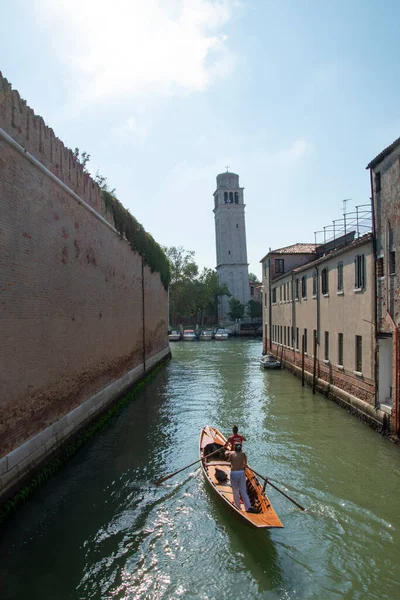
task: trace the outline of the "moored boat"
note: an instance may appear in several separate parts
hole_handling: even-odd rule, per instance
[[[278,369],[282,366],[281,365],[280,361],[276,359],[273,355],[267,354],[262,357],[260,361],[260,365],[264,368],[269,369]]]
[[[185,341],[195,341],[197,338],[194,330],[189,330],[189,329],[183,331],[182,339]]]
[[[203,341],[207,341],[212,340],[214,335],[212,330],[204,330],[200,332],[199,339]]]
[[[169,334],[169,341],[178,341],[181,339],[181,335],[180,331],[176,330],[172,330]]]
[[[235,506],[233,499],[233,492],[230,483],[230,463],[225,457],[223,447],[227,440],[224,435],[215,428],[208,425],[201,430],[199,447],[202,469],[206,481],[211,489],[222,502],[238,517],[250,526],[257,528],[282,528],[283,526],[266,495],[263,487],[250,467],[245,467],[246,483],[247,492],[253,508],[255,512],[246,512],[243,503],[240,509]],[[219,448],[221,448],[221,452],[213,455],[208,460],[207,456]]]
[[[217,329],[214,335],[214,339],[220,341],[227,340],[229,336],[228,332],[225,330],[221,329]]]

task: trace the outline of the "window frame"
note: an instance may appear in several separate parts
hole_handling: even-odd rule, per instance
[[[329,274],[328,267],[324,267],[321,271],[321,292],[323,296],[328,296],[329,294]]]
[[[339,294],[344,292],[344,280],[343,276],[344,272],[343,261],[339,261],[337,264],[337,291]]]

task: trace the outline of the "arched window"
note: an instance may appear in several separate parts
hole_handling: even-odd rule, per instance
[[[234,194],[235,200],[235,204],[238,204],[239,201],[238,192],[235,192]]]
[[[229,197],[230,203],[233,203],[233,192],[229,192]]]
[[[227,203],[228,203],[228,193],[226,190],[224,193],[224,202]]]

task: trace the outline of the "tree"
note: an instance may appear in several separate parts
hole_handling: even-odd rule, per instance
[[[229,302],[229,307],[230,309],[228,313],[229,318],[233,321],[236,321],[236,319],[242,319],[244,315],[244,311],[245,307],[244,306],[238,299],[232,298],[231,298]]]
[[[221,284],[219,283],[218,276],[215,270],[204,268],[202,273],[199,278],[199,283],[201,284],[201,288],[199,298],[199,303],[201,315],[201,326],[204,324],[204,315],[213,316],[217,319],[218,311],[218,298],[224,295],[230,296],[231,295],[227,286],[225,283]]]
[[[251,318],[251,322],[255,331],[256,332],[260,325],[260,320],[262,316],[262,305],[261,303],[251,299],[246,305],[247,311],[247,315]]]
[[[182,247],[177,247],[174,246],[170,247],[162,247],[170,263],[171,275],[171,285],[184,281],[192,281],[198,276],[198,266],[194,261],[195,251],[187,251]]]
[[[258,278],[254,273],[250,272],[248,276],[250,282],[260,283],[259,279]]]

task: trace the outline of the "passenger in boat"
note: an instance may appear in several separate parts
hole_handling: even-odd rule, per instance
[[[229,448],[232,452],[234,449],[235,443],[239,443],[242,447],[243,441],[246,441],[246,438],[238,433],[238,428],[235,424],[232,429],[233,433],[233,435],[229,437],[227,441],[224,446],[224,448]]]
[[[244,468],[247,464],[247,459],[246,454],[242,451],[242,447],[240,443],[235,443],[234,451],[228,451],[228,459],[231,464],[231,471],[230,478],[235,506],[240,509],[240,497],[242,497],[246,512],[252,513],[257,512],[252,506],[246,490],[246,480]]]

